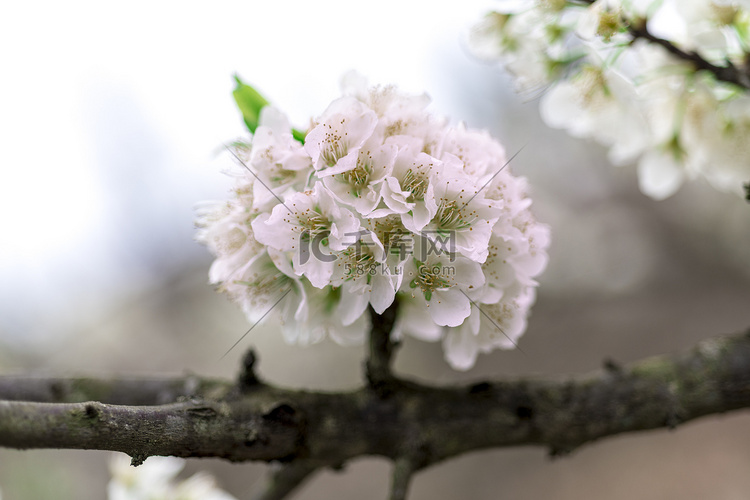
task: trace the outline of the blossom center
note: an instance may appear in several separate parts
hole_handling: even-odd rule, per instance
[[[416,172],[412,169],[408,169],[404,175],[403,184],[403,188],[407,191],[411,193],[411,198],[414,200],[423,200],[426,191],[428,186],[429,180],[425,175],[420,172]]]
[[[314,239],[316,236],[320,235],[327,236],[330,232],[330,221],[325,217],[315,208],[295,213],[297,220],[298,226],[295,227],[300,230],[302,240],[306,241]]]
[[[342,158],[348,154],[348,145],[344,138],[348,134],[345,132],[342,133],[335,129],[329,124],[324,124],[328,129],[325,134],[321,149],[321,155],[329,167],[334,166],[340,158]],[[342,118],[341,122],[342,128],[346,120]]]
[[[352,249],[350,248],[343,252],[348,261],[344,279],[348,281],[355,279],[359,277],[366,276],[369,284],[371,272],[374,270],[376,263],[374,256],[369,253],[364,253],[359,249]]]
[[[365,153],[361,152],[358,156],[356,166],[352,169],[338,174],[339,179],[345,183],[351,186],[353,196],[359,197],[361,190],[368,184],[370,176],[372,172],[372,165],[373,161],[372,156],[369,152]]]
[[[442,199],[439,203],[435,218],[437,219],[439,230],[458,230],[465,229],[471,226],[477,217],[470,213],[468,218],[463,212],[463,207],[459,207],[457,200],[450,200]]]
[[[411,288],[420,288],[424,295],[426,300],[430,301],[433,291],[440,289],[445,289],[454,286],[454,281],[451,275],[455,273],[455,268],[443,266],[439,263],[431,265],[414,260],[417,265],[417,273],[410,283]]]
[[[270,260],[263,267],[255,272],[245,280],[238,280],[234,283],[246,286],[245,294],[249,301],[250,305],[257,307],[263,307],[270,301],[272,297],[276,297],[280,292],[286,290],[289,286],[292,279],[279,271]]]
[[[276,162],[270,172],[270,182],[277,184],[281,184],[293,179],[297,176],[297,172],[290,170],[285,169],[282,164]]]

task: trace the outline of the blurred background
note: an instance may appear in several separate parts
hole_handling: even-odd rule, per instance
[[[245,129],[231,97],[234,72],[261,91],[301,128],[338,95],[338,77],[355,68],[375,83],[394,83],[407,92],[431,94],[433,111],[493,132],[512,154],[527,145],[511,166],[516,174],[530,178],[536,215],[553,227],[550,267],[542,277],[539,296],[520,350],[481,356],[474,370],[457,374],[443,360],[440,346],[407,339],[395,366],[401,374],[437,384],[513,375],[567,376],[599,369],[604,358],[627,362],[651,355],[683,350],[701,339],[750,327],[750,206],[735,196],[719,193],[698,181],[664,202],[655,202],[638,193],[634,167],[610,167],[601,148],[542,125],[534,96],[517,96],[501,67],[474,59],[465,48],[466,33],[493,2],[472,0],[436,7],[434,2],[383,0],[375,4],[338,1],[302,2],[128,3],[49,2],[5,4],[0,22],[0,231],[0,373],[177,375],[189,371],[211,376],[233,377],[245,348],[256,346],[262,375],[274,384],[321,389],[348,389],[360,385],[363,350],[324,343],[304,350],[285,346],[273,321],[259,327],[225,358],[218,359],[248,329],[244,316],[206,283],[211,256],[193,240],[193,206],[201,200],[224,199],[231,181],[219,172],[230,164],[220,145],[243,135]],[[684,425],[675,432],[661,431],[618,437],[585,447],[569,457],[551,460],[537,448],[500,450],[470,454],[429,469],[416,477],[410,499],[533,499],[630,498],[745,499],[750,488],[750,414],[741,412]],[[104,498],[109,452],[0,450],[0,484],[4,500]],[[386,498],[390,464],[374,458],[354,461],[343,472],[318,474],[294,498]],[[266,466],[195,459],[185,472],[209,469],[229,492],[243,500],[261,482]]]

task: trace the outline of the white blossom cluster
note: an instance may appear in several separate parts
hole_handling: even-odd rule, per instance
[[[231,200],[207,208],[201,213],[199,238],[217,258],[210,269],[210,280],[241,306],[248,319],[254,323],[278,304],[287,343],[312,344],[328,337],[341,344],[363,343],[369,327],[368,304],[379,315],[395,302],[399,303],[393,336],[396,340],[405,334],[429,341],[443,340],[446,359],[456,370],[472,367],[479,352],[512,347],[525,328],[527,315],[535,297],[535,277],[547,266],[548,227],[536,221],[529,210],[526,180],[511,175],[503,147],[485,132],[452,126],[427,112],[428,97],[404,95],[391,86],[369,88],[361,76],[351,73],[343,79],[344,94],[313,121],[302,143],[294,139],[287,117],[272,107],[264,107],[251,142],[234,148],[243,165],[235,172],[236,186]]]
[[[131,467],[129,457],[123,454],[116,454],[110,461],[110,471],[112,477],[107,487],[108,500],[236,500],[235,498],[217,487],[213,477],[205,473],[198,473],[182,481],[178,481],[176,477],[185,466],[185,460],[173,457],[151,457],[138,467]]]
[[[609,147],[610,160],[617,165],[637,161],[640,189],[657,200],[673,195],[685,179],[705,178],[717,189],[741,193],[743,182],[750,180],[750,70],[750,0],[599,0],[595,1],[535,0],[498,1],[497,11],[489,14],[477,25],[471,35],[471,45],[478,55],[492,59],[500,59],[514,76],[520,90],[547,90],[541,98],[541,115],[549,126],[567,129],[573,136],[591,138]],[[717,67],[732,65],[740,70],[747,81],[740,85],[719,81],[713,71],[697,71],[695,66],[656,43],[634,36],[632,28],[647,30],[649,34],[667,41],[687,55],[694,53]]]

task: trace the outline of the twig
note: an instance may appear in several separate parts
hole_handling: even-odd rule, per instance
[[[281,500],[285,498],[296,489],[315,472],[318,470],[319,465],[315,465],[310,462],[300,460],[292,463],[276,465],[277,469],[270,472],[270,476],[267,481],[262,492],[254,496],[252,500]]]
[[[706,60],[697,53],[693,51],[687,52],[681,49],[668,40],[656,36],[650,33],[645,24],[638,26],[632,24],[628,26],[628,32],[632,35],[634,39],[642,39],[654,44],[661,46],[671,54],[679,59],[692,64],[696,70],[703,71],[707,71],[713,74],[718,80],[736,85],[750,91],[750,75],[745,71],[741,71],[737,66],[733,65],[730,61],[726,61],[726,66],[718,66],[713,64]]]
[[[253,348],[248,350],[243,358],[241,370],[238,379],[238,384],[241,391],[246,392],[258,386],[261,382],[256,373],[255,372],[255,365],[257,362],[257,356]]]
[[[414,461],[408,457],[402,457],[395,460],[393,470],[391,487],[389,500],[406,500],[410,482],[413,475],[416,470]]]
[[[696,69],[711,72],[718,80],[734,84],[750,91],[750,56],[746,56],[747,62],[742,69],[727,61],[725,66],[717,66],[706,60],[694,51],[688,52],[681,49],[670,41],[656,36],[650,33],[646,25],[646,20],[631,20],[623,18],[621,19],[634,39],[642,39],[662,47],[678,59],[691,63]],[[594,4],[595,0],[573,0],[574,3],[588,5]]]

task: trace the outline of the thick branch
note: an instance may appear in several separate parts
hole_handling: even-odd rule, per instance
[[[336,466],[361,455],[378,455],[396,460],[414,457],[413,450],[419,450],[418,469],[462,453],[483,448],[531,445],[545,446],[553,453],[564,453],[593,440],[621,433],[674,426],[702,416],[750,407],[750,334],[711,339],[698,345],[690,354],[676,358],[662,357],[649,359],[623,369],[609,365],[605,372],[569,381],[534,379],[506,380],[440,389],[400,380],[387,399],[367,388],[353,392],[333,394],[286,390],[260,384],[243,391],[233,390],[230,383],[199,382],[196,387],[208,387],[218,398],[193,398],[159,406],[121,406],[103,402],[53,403],[7,401],[0,403],[0,446],[19,448],[90,448],[123,451],[140,460],[151,454],[186,456],[213,456],[236,460],[254,460],[314,463],[318,466]],[[137,385],[130,380],[100,382],[74,378],[77,389],[68,393],[67,401],[94,399],[103,393],[118,396],[127,388],[133,400],[159,400],[161,392],[154,388],[184,388],[189,378]],[[5,378],[0,378],[0,397],[50,400],[50,393],[37,390],[50,384],[69,384],[70,380]]]
[[[66,378],[53,378],[37,376],[7,375],[0,377],[0,399],[12,401],[30,401],[56,403],[94,401],[106,402],[112,404],[136,406],[165,404],[175,402],[181,398],[199,396],[214,399],[221,399],[233,388],[230,382],[199,377],[192,375],[170,378],[96,378],[88,377]]]
[[[103,404],[98,402],[72,403],[46,403],[19,401],[0,401],[0,442],[2,446],[21,449],[34,448],[60,448],[109,450],[126,452],[137,465],[151,455],[171,455],[183,457],[221,457],[233,460],[271,460],[294,454],[300,437],[300,428],[296,424],[275,418],[275,408],[265,411],[256,407],[248,401],[211,402],[197,400],[158,406],[127,406]]]

